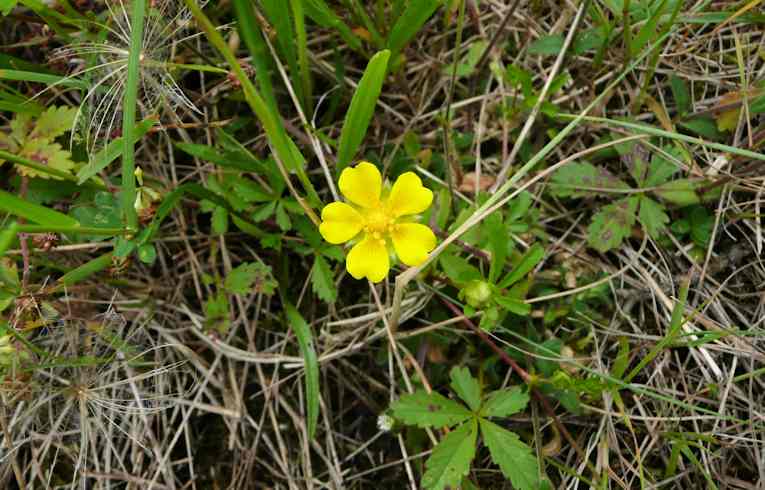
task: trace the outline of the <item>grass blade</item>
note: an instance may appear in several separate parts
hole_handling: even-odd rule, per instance
[[[318,359],[313,344],[312,333],[310,327],[297,310],[291,304],[287,303],[285,308],[288,321],[292,328],[297,338],[302,356],[305,362],[307,417],[307,429],[309,438],[313,438],[316,430],[319,412],[319,374]]]
[[[66,226],[71,227],[79,227],[80,225],[78,221],[62,213],[50,209],[40,205],[29,202],[5,191],[0,190],[0,210],[1,210],[41,225],[56,227]]]
[[[397,20],[388,36],[387,47],[393,54],[394,59],[434,13],[437,8],[442,4],[442,0],[412,0],[408,5],[406,9]]]
[[[350,164],[366,134],[386,76],[388,63],[391,51],[383,50],[374,55],[369,62],[354,94],[341,131],[337,160],[338,172]]]
[[[87,165],[81,168],[76,177],[77,183],[81,185],[106,167],[123,153],[125,144],[125,137],[123,136],[112,141],[95,155]],[[136,125],[132,133],[133,141],[133,145],[149,132],[156,122],[156,120],[148,119]]]

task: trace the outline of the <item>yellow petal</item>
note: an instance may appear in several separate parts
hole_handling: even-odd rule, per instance
[[[376,166],[368,162],[361,162],[355,167],[350,167],[343,170],[339,180],[339,187],[342,193],[348,200],[357,205],[366,208],[372,208],[378,206],[382,185],[382,177]]]
[[[351,239],[361,231],[363,224],[362,216],[352,207],[346,203],[338,202],[333,202],[323,208],[321,216],[322,222],[319,227],[319,231],[326,241],[333,244],[337,244],[345,242]]]
[[[408,266],[416,266],[421,264],[427,259],[429,252],[435,248],[436,244],[436,237],[430,228],[424,225],[416,223],[403,223],[395,226],[392,236],[395,251],[401,261]]]
[[[433,195],[432,191],[424,187],[420,178],[414,172],[405,172],[399,176],[392,188],[388,201],[390,212],[396,217],[421,213],[427,209],[431,204],[433,199]]]
[[[365,238],[351,249],[346,258],[346,267],[348,271],[354,278],[359,279],[366,277],[373,282],[381,282],[387,275],[390,267],[387,248],[384,241],[371,238]]]

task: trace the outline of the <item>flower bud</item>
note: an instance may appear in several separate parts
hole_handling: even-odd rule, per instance
[[[481,308],[490,300],[492,293],[491,287],[488,282],[481,280],[473,280],[468,282],[461,292],[460,296],[464,297],[467,304],[475,308]]]

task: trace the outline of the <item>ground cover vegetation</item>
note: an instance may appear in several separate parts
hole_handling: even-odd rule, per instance
[[[757,488],[765,478],[763,397],[765,311],[762,214],[765,155],[765,16],[762,0],[225,0],[0,0],[0,488],[347,489]]]

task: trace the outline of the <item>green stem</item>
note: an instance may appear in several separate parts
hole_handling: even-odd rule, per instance
[[[135,125],[135,117],[139,78],[139,65],[141,61],[144,20],[146,8],[146,0],[134,0],[131,18],[131,33],[130,52],[128,60],[128,70],[125,88],[122,125],[124,142],[122,165],[122,187],[121,196],[125,223],[131,230],[138,230],[138,217],[133,205],[136,194],[135,175],[135,152],[133,132]]]

